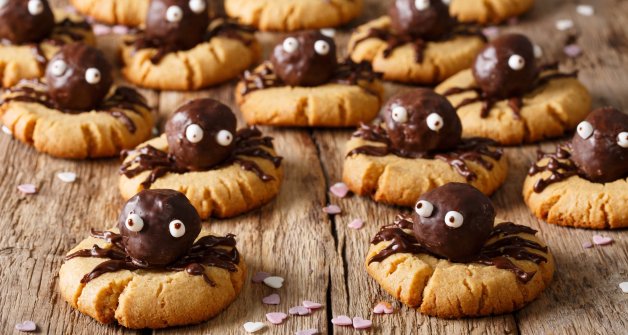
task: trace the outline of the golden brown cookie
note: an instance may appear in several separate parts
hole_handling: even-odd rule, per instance
[[[246,277],[246,266],[241,257],[235,273],[219,267],[202,266],[205,274],[214,283],[213,287],[200,275],[190,275],[186,271],[146,270],[121,270],[103,274],[86,283],[82,283],[81,279],[98,265],[109,259],[105,258],[76,257],[68,260],[62,265],[59,274],[59,288],[62,296],[72,307],[102,323],[116,322],[125,327],[137,329],[146,328],[161,328],[173,326],[193,324],[205,321],[219,313],[235,300],[242,288]],[[78,244],[68,255],[83,249],[90,249],[95,245],[108,249],[112,246],[101,239],[89,237]],[[203,230],[198,238],[211,235],[210,231]]]
[[[458,113],[463,125],[463,137],[483,137],[490,138],[505,145],[512,145],[524,143],[530,143],[561,136],[575,128],[578,123],[584,119],[591,109],[591,97],[586,87],[575,78],[553,79],[546,84],[523,96],[523,105],[518,116],[514,113],[507,100],[497,102],[486,117],[482,117],[482,102],[478,102],[458,108]],[[436,92],[443,93],[451,88],[460,87],[477,87],[474,79],[471,70],[464,70],[444,82],[436,88]],[[471,91],[447,96],[451,103],[456,106],[466,99],[477,97],[477,93]]]
[[[318,0],[310,1],[288,0],[226,0],[224,4],[227,14],[231,17],[235,18],[241,23],[253,26],[264,31],[291,31],[335,27],[348,22],[360,15],[363,5],[363,0]]]
[[[70,1],[77,11],[96,20],[96,21],[111,25],[117,24],[131,26],[138,26],[144,22],[149,2],[149,0],[72,0]]]
[[[90,25],[86,23],[82,17],[66,13],[59,11],[55,11],[55,19],[57,23],[50,38],[43,41],[37,45],[18,45],[4,44],[0,43],[0,86],[5,87],[9,87],[13,86],[23,79],[33,79],[43,77],[47,61],[50,60],[59,49],[59,45],[76,41],[80,41],[89,45],[95,45],[95,39]]]
[[[474,57],[484,44],[483,40],[476,36],[459,36],[448,40],[437,42],[427,42],[422,62],[417,62],[416,51],[412,44],[408,43],[394,49],[387,58],[384,53],[388,46],[387,41],[374,37],[363,39],[369,35],[369,30],[373,28],[390,31],[391,27],[390,17],[385,16],[358,27],[349,42],[350,57],[356,62],[367,61],[371,63],[375,71],[383,73],[386,80],[418,84],[437,84],[471,65]]]
[[[534,4],[534,0],[451,0],[450,7],[450,14],[462,22],[476,22],[482,24],[495,24],[500,23],[510,18],[518,16],[526,12],[532,8]]]

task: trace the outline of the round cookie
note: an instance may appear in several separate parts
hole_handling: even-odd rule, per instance
[[[292,31],[335,27],[347,23],[360,15],[363,7],[363,0],[319,0],[309,1],[287,0],[226,0],[224,4],[225,10],[230,17],[237,19],[240,23],[253,26],[264,31]]]
[[[534,4],[534,0],[519,0],[515,1],[509,0],[450,0],[450,14],[462,22],[476,22],[482,24],[497,24],[505,21],[509,19],[523,14],[532,8]]]
[[[145,17],[150,0],[70,0],[71,4],[75,7],[77,11],[96,20],[96,21],[111,25],[123,25],[136,27],[144,23]]]

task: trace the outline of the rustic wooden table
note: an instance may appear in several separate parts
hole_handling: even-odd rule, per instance
[[[286,281],[280,292],[283,302],[278,306],[264,306],[260,299],[272,291],[263,285],[248,283],[235,303],[213,320],[196,326],[161,330],[154,333],[211,334],[244,334],[242,324],[247,321],[265,321],[265,312],[284,311],[306,299],[322,302],[326,307],[306,317],[291,317],[281,326],[270,326],[263,334],[289,334],[301,329],[317,328],[323,333],[353,334],[351,329],[332,326],[329,320],[334,316],[343,314],[373,319],[372,333],[421,334],[509,333],[540,334],[626,334],[628,330],[628,296],[617,287],[620,282],[628,280],[628,236],[626,231],[603,232],[615,239],[614,245],[587,249],[581,246],[597,232],[548,225],[535,219],[522,202],[521,185],[538,146],[514,147],[506,150],[512,164],[507,182],[493,197],[500,217],[534,227],[550,246],[558,263],[554,282],[533,304],[513,314],[475,319],[443,320],[424,316],[395,302],[396,314],[384,316],[372,315],[372,306],[379,301],[393,301],[365,272],[363,263],[370,239],[381,225],[389,223],[400,210],[357,197],[340,200],[328,194],[328,187],[340,180],[344,146],[352,130],[263,129],[275,137],[278,151],[285,157],[285,180],[280,195],[275,201],[259,210],[230,220],[212,220],[213,231],[237,233],[239,246],[252,273],[263,270],[285,277]],[[92,227],[103,228],[113,226],[123,202],[117,191],[117,159],[80,162],[55,159],[38,153],[8,136],[0,135],[0,229],[0,334],[15,334],[14,325],[23,320],[35,320],[41,334],[110,334],[135,333],[114,325],[103,325],[73,310],[59,297],[57,273],[66,252],[87,235]],[[543,0],[516,25],[499,29],[526,33],[545,50],[545,60],[559,60],[568,69],[580,69],[582,79],[592,92],[595,106],[611,104],[628,111],[628,0],[590,0],[597,11],[593,17],[576,15],[576,1]],[[143,91],[161,116],[161,124],[181,102],[196,97],[214,97],[234,107],[233,82],[207,90],[191,93]],[[555,20],[574,19],[585,54],[575,60],[568,59],[562,52],[567,33],[554,29]],[[384,14],[387,1],[369,0],[360,23]],[[99,40],[113,60],[118,37],[107,36]],[[21,195],[15,188],[21,183],[35,183],[39,189],[38,195]],[[80,179],[67,185],[54,176],[61,171],[75,171]],[[344,213],[331,218],[320,210],[327,203],[339,204]],[[362,230],[349,229],[346,225],[355,218],[363,218],[367,223]],[[259,34],[267,51],[279,35]],[[345,30],[338,35],[339,46],[345,46],[348,34]],[[388,96],[404,87],[387,85]],[[64,0],[52,1],[62,7]]]

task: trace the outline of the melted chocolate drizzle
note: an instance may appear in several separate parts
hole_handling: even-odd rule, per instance
[[[229,234],[224,237],[207,235],[197,240],[187,253],[177,261],[165,267],[152,267],[130,257],[125,250],[122,240],[122,236],[116,233],[108,231],[92,231],[90,236],[104,240],[112,246],[108,248],[102,248],[96,245],[89,249],[83,249],[66,256],[66,260],[78,257],[108,258],[108,260],[98,265],[81,279],[81,283],[85,284],[94,279],[106,273],[122,270],[134,270],[145,269],[150,270],[183,271],[195,276],[202,275],[205,281],[212,286],[216,285],[206,274],[203,266],[222,268],[230,272],[236,272],[240,259],[239,253],[236,248],[235,235]],[[221,247],[229,247],[227,249]]]
[[[551,175],[547,179],[540,178],[535,184],[533,188],[536,193],[540,193],[550,185],[564,180],[570,177],[578,174],[578,169],[574,162],[569,158],[571,157],[570,148],[568,144],[564,145],[557,145],[555,153],[546,153],[540,150],[537,153],[537,163],[533,164],[528,171],[528,175],[532,176],[545,171],[550,171]],[[547,164],[543,166],[538,166],[538,161],[548,158]]]
[[[132,178],[140,174],[145,171],[152,171],[141,184],[146,190],[159,178],[168,173],[182,174],[191,171],[176,162],[174,157],[168,153],[148,145],[137,150],[126,150],[122,152],[122,158],[137,155],[131,160],[123,164],[120,168],[120,173],[124,175],[128,178]],[[271,161],[276,168],[281,165],[282,157],[274,156],[261,147],[273,148],[273,141],[272,137],[263,137],[261,132],[255,127],[240,129],[235,136],[236,145],[231,157],[219,165],[211,169],[218,169],[236,163],[240,165],[243,169],[254,173],[262,180],[266,182],[275,178],[265,173],[258,164],[253,161],[243,158],[240,156],[258,157]]]
[[[478,255],[471,259],[469,263],[477,263],[495,267],[513,272],[521,282],[528,283],[534,276],[536,272],[527,272],[513,263],[510,259],[531,261],[537,264],[548,261],[545,256],[531,252],[527,249],[537,250],[546,253],[548,249],[537,242],[513,235],[520,234],[535,234],[536,230],[526,226],[519,225],[509,222],[497,224],[493,229],[490,238],[498,238],[493,242],[484,246]],[[388,246],[369,259],[368,263],[380,262],[392,255],[397,253],[428,254],[436,258],[440,258],[418,243],[411,231],[414,222],[410,219],[399,214],[393,224],[382,227],[372,240],[371,244],[377,244],[386,241],[392,241]]]
[[[449,152],[440,152],[436,153],[424,152],[415,153],[394,148],[389,138],[385,128],[375,124],[373,125],[361,124],[359,129],[352,136],[366,140],[385,144],[385,146],[376,146],[366,145],[355,148],[348,153],[347,157],[359,154],[380,157],[392,154],[404,158],[409,158],[438,159],[446,162],[468,181],[472,181],[477,179],[477,175],[469,169],[466,161],[472,161],[479,164],[487,170],[492,170],[493,164],[484,157],[489,157],[495,160],[500,160],[504,151],[500,148],[491,148],[497,145],[493,140],[482,138],[476,138],[466,139],[461,142],[456,149]]]

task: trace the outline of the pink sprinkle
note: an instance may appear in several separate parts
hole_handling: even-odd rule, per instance
[[[320,309],[323,305],[319,303],[307,300],[304,300],[303,303],[303,307],[305,307],[311,310],[313,310]]]
[[[364,221],[360,219],[355,219],[349,223],[348,226],[350,228],[355,229],[357,230],[362,228],[364,224]]]
[[[271,313],[267,313],[266,316],[267,320],[273,324],[278,325],[282,323],[288,316],[287,314],[280,312],[275,312]]]
[[[311,314],[311,310],[303,306],[294,306],[296,307],[291,307],[289,310],[289,314],[292,315],[298,315],[302,316]]]
[[[278,294],[274,293],[264,298],[263,297],[262,301],[264,304],[271,305],[276,305],[280,304],[280,297]]]
[[[337,183],[330,187],[330,192],[335,196],[339,198],[343,198],[347,196],[349,190],[347,185],[341,182]]]
[[[27,320],[28,321],[24,321],[15,325],[15,329],[22,332],[32,332],[36,331],[37,327],[35,323],[33,321]]]
[[[326,214],[333,215],[339,214],[343,211],[336,205],[328,205],[328,206],[323,208],[323,212],[328,213]]]
[[[319,329],[311,328],[313,329],[301,330],[296,332],[296,335],[314,335],[319,334],[321,333],[317,330]]]
[[[112,30],[113,34],[122,35],[128,34],[129,32],[129,28],[125,26],[121,25],[117,25],[112,28]]]
[[[258,272],[253,275],[252,280],[253,283],[262,283],[264,280],[265,279],[271,276],[271,274],[266,272]]]
[[[95,35],[100,36],[107,35],[111,33],[111,28],[108,26],[100,24],[94,24],[93,27],[93,31]]]
[[[499,34],[499,28],[495,26],[489,26],[491,27],[487,27],[482,30],[483,35],[490,39],[497,37]]]
[[[564,52],[568,57],[572,58],[576,58],[582,54],[582,50],[581,47],[575,44],[571,44],[566,46],[565,45]]]
[[[587,248],[592,248],[593,246],[594,245],[590,242],[585,242],[582,244],[583,248],[589,249]]]
[[[17,188],[21,193],[26,194],[35,194],[37,193],[37,189],[35,185],[31,184],[20,184],[22,185],[18,185]]]
[[[602,246],[611,244],[613,243],[613,239],[609,237],[605,237],[598,235],[594,235],[592,239],[594,244]]]
[[[372,321],[358,317],[354,317],[353,320],[353,327],[356,329],[367,329],[372,327]]]
[[[390,303],[386,302],[380,302],[374,307],[373,312],[376,314],[392,314],[394,311],[394,309]]]
[[[345,315],[341,315],[331,319],[332,324],[339,326],[350,326],[353,324],[352,319]]]

